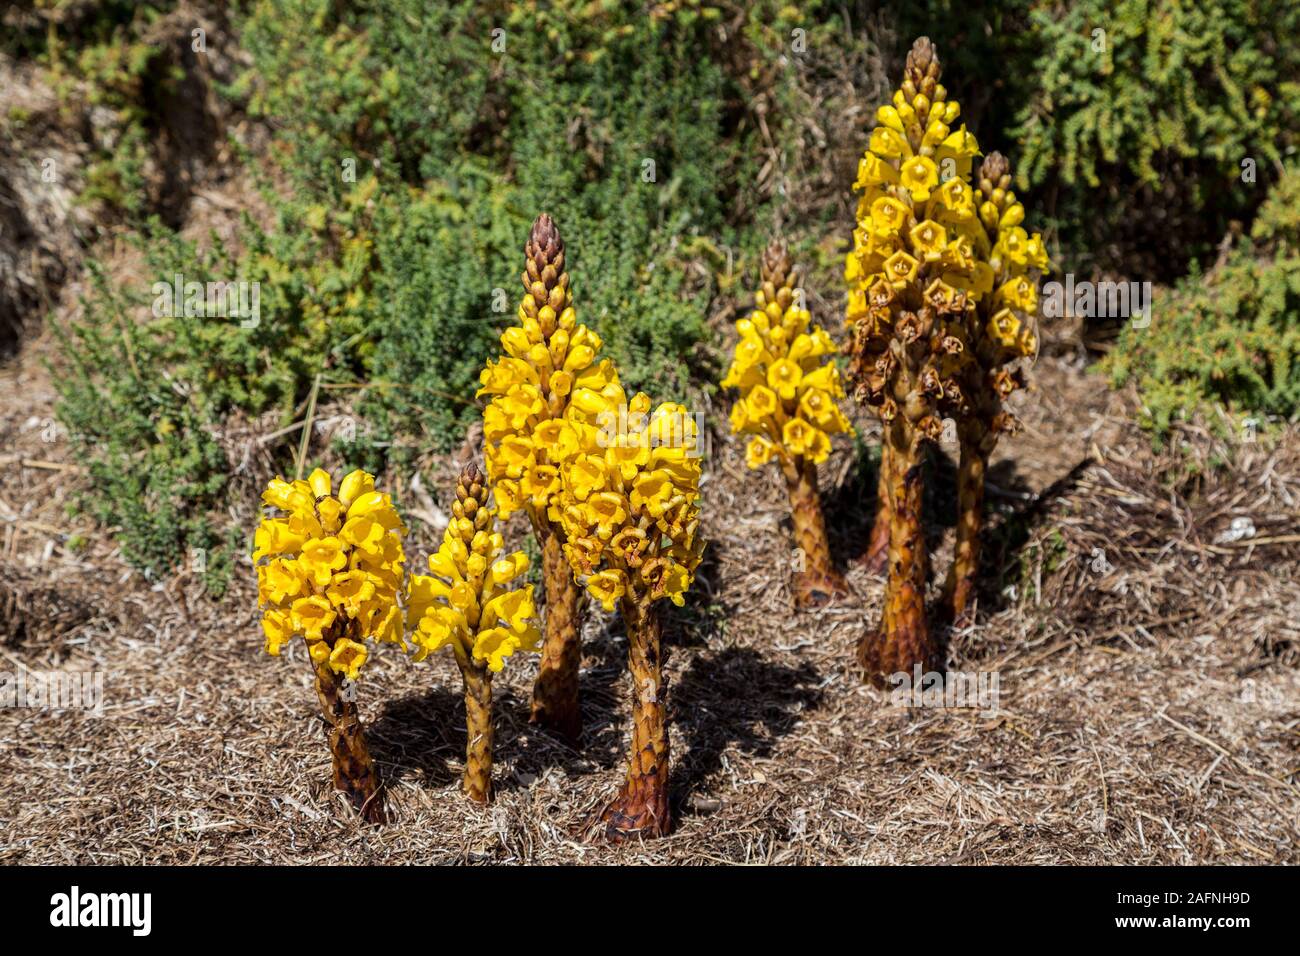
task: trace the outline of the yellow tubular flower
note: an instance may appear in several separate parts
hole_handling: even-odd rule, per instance
[[[754,470],[774,460],[780,467],[790,495],[797,548],[802,551],[804,570],[795,577],[795,598],[800,605],[820,603],[845,589],[842,578],[833,570],[816,483],[816,465],[830,456],[830,435],[853,431],[835,402],[845,394],[833,359],[837,349],[827,332],[811,323],[810,314],[797,303],[796,290],[799,277],[782,242],[773,241],[761,259],[762,285],[755,298],[756,310],[736,324],[739,340],[722,386],[738,388],[740,395],[731,412],[732,432],[754,436],[746,447],[746,465]],[[862,230],[894,234],[906,222],[907,205],[883,196],[872,204]],[[869,154],[860,168],[859,183],[897,183],[897,172],[880,157]],[[902,135],[893,127],[903,120],[890,106],[880,111],[891,135]],[[936,242],[943,228],[931,222]],[[850,265],[859,268],[862,260],[850,258]]]
[[[533,225],[525,249],[524,295],[517,313],[518,324],[505,330],[500,338],[504,355],[481,372],[479,395],[492,396],[484,415],[484,455],[487,478],[495,493],[496,509],[503,518],[520,509],[528,514],[542,552],[542,574],[547,596],[546,641],[533,696],[532,718],[572,742],[581,730],[578,697],[579,634],[578,629],[578,591],[561,550],[557,501],[560,490],[560,468],[579,451],[577,427],[594,424],[594,416],[606,407],[608,389],[622,394],[612,362],[600,358],[601,339],[591,328],[577,323],[562,237],[551,218],[543,213]]]
[[[369,642],[402,642],[397,594],[404,588],[404,555],[402,537],[406,531],[388,495],[375,491],[373,477],[359,469],[345,476],[335,494],[329,473],[317,468],[305,481],[271,480],[262,500],[278,514],[267,513],[255,533],[253,558],[257,568],[258,598],[267,652],[275,656],[298,635],[306,641],[324,714],[331,729],[327,731],[333,757],[335,786],[347,793],[369,823],[383,823],[386,817],[377,774],[366,747],[354,699],[343,693],[343,680],[357,680],[369,655]]]
[[[397,607],[397,595],[402,586],[404,554],[401,540],[406,531],[388,495],[373,491],[374,478],[359,469],[344,478],[335,497],[329,474],[319,468],[305,481],[272,480],[263,500],[283,514],[265,516],[255,534],[254,560],[258,562],[259,598],[268,635],[267,650],[274,655],[291,637],[301,635],[310,643],[325,641],[331,649],[343,638],[355,643],[384,640],[401,642],[401,634],[386,627],[388,610]],[[332,671],[356,679],[360,665],[356,655],[327,656]]]
[[[524,553],[503,554],[504,540],[496,529],[496,510],[488,506],[488,484],[476,465],[468,464],[459,477],[451,518],[438,551],[428,559],[431,576],[412,575],[407,604],[407,623],[417,662],[443,647],[452,648],[464,682],[468,738],[464,790],[477,803],[490,799],[492,758],[491,675],[502,670],[506,658],[519,651],[536,651],[543,637],[532,620],[536,613],[531,584],[511,588],[530,566]]]

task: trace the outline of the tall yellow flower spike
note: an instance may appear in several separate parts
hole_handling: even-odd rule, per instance
[[[992,294],[983,296],[968,317],[968,360],[963,370],[964,391],[969,400],[968,412],[957,420],[961,450],[958,477],[958,517],[954,560],[945,586],[949,614],[957,624],[968,623],[979,564],[979,537],[982,526],[984,482],[989,458],[1002,433],[1012,434],[1020,428],[1017,419],[1003,408],[1004,399],[1027,383],[1019,360],[1036,355],[1037,279],[1050,268],[1041,234],[1028,234],[1022,226],[1026,211],[1011,190],[1011,165],[1004,155],[994,151],[984,159],[979,171],[975,200],[985,235]]]
[[[811,325],[810,315],[795,299],[799,276],[783,243],[774,239],[761,258],[762,285],[756,296],[756,310],[735,324],[740,336],[722,386],[740,389],[740,395],[731,412],[732,432],[751,435],[746,448],[746,463],[752,470],[774,461],[782,470],[790,499],[795,539],[802,561],[795,579],[795,598],[801,606],[819,604],[848,591],[842,577],[833,569],[818,490],[816,465],[826,459],[831,449],[830,435],[853,431],[836,402],[845,395],[833,358],[838,348],[820,326]]]
[[[279,514],[268,514],[256,530],[253,557],[257,567],[258,597],[267,652],[276,656],[287,642],[300,635],[307,642],[319,700],[330,727],[327,734],[333,757],[335,787],[347,793],[369,822],[383,823],[385,815],[377,774],[365,744],[355,700],[344,694],[343,679],[356,680],[368,656],[369,641],[403,642],[401,614],[396,597],[404,585],[402,536],[407,533],[388,496],[375,490],[373,476],[357,469],[345,477],[334,493],[329,473],[317,468],[306,481],[271,480],[262,501]]]
[[[493,736],[491,709],[491,676],[502,669],[505,659],[517,651],[535,651],[542,637],[532,621],[536,611],[531,584],[515,588],[509,587],[530,565],[522,551],[503,556],[503,538],[495,529],[495,511],[488,507],[488,488],[483,474],[471,462],[459,476],[452,516],[439,550],[428,559],[432,576],[414,575],[411,580],[407,616],[417,662],[442,647],[451,647],[463,678],[467,728],[467,754],[463,786],[468,797],[483,804],[490,800]]]
[[[924,446],[941,436],[943,417],[960,418],[966,406],[962,374],[967,346],[967,317],[977,303],[993,293],[993,275],[987,261],[989,248],[969,176],[979,146],[964,126],[953,129],[961,110],[939,82],[940,65],[932,44],[924,36],[915,42],[907,58],[904,81],[888,105],[882,106],[854,187],[861,192],[853,248],[846,261],[845,277],[849,285],[847,320],[851,333],[849,373],[856,398],[874,408],[883,424],[882,463],[879,499],[883,505],[867,556],[878,559],[883,549],[889,573],[882,624],[859,643],[858,656],[872,680],[932,663],[937,653],[928,631],[924,605],[927,565],[921,519],[921,463]]]
[[[603,813],[610,839],[621,840],[633,835],[658,836],[669,830],[668,777],[669,761],[660,647],[660,625],[655,602],[665,598],[681,606],[699,564],[703,543],[699,535],[700,436],[694,420],[681,405],[666,403],[651,411],[651,400],[643,393],[626,402],[620,386],[607,389],[603,414],[593,402],[600,426],[580,425],[574,430],[578,445],[561,467],[562,492],[559,500],[568,560],[588,591],[608,612],[619,607],[627,630],[630,671],[634,687],[631,753],[624,788]]]
[[[619,383],[612,362],[598,359],[602,342],[595,332],[577,322],[565,261],[565,247],[555,223],[544,213],[535,221],[525,248],[524,296],[518,311],[518,325],[508,328],[500,338],[505,356],[482,370],[480,394],[493,396],[484,413],[485,465],[502,518],[520,509],[528,513],[541,549],[546,600],[546,638],[532,700],[532,719],[572,742],[578,739],[581,723],[578,680],[580,658],[578,590],[563,555],[559,512],[554,503],[560,489],[559,464],[576,449],[574,426],[593,423],[595,412],[604,407],[603,391]]]

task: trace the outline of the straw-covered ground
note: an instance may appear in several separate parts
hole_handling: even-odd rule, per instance
[[[654,845],[607,847],[589,826],[620,780],[629,713],[620,627],[596,614],[587,623],[582,678],[586,729],[580,750],[569,750],[527,725],[527,699],[536,659],[515,658],[497,681],[497,801],[487,810],[467,804],[457,788],[465,738],[457,672],[448,656],[414,667],[392,646],[378,652],[359,693],[372,747],[387,784],[394,823],[364,828],[328,787],[329,764],[302,646],[275,660],[262,651],[248,567],[220,603],[206,598],[192,574],[152,584],[126,570],[104,534],[65,516],[64,506],[82,481],[72,449],[50,426],[52,395],[39,340],[0,371],[0,671],[102,671],[104,714],[0,709],[0,861],[35,863],[635,862],[930,863],[1279,863],[1300,861],[1300,573],[1300,431],[1245,444],[1185,430],[1179,450],[1160,454],[1127,420],[1132,409],[1068,353],[1041,359],[1022,409],[1027,431],[1004,445],[992,473],[989,572],[976,627],[949,636],[949,670],[998,675],[997,708],[903,708],[861,682],[852,650],[879,610],[881,583],[852,568],[853,599],[815,612],[792,611],[784,495],[774,474],[746,472],[738,443],[716,432],[702,490],[710,551],[686,609],[670,616],[668,674],[677,831]],[[871,463],[840,447],[822,474],[839,559],[852,559],[874,506]],[[430,459],[420,486],[393,489],[415,511],[408,551],[414,566],[434,544],[454,462]],[[250,423],[225,435],[248,506],[238,517],[247,523],[268,466],[257,439],[272,426]],[[933,506],[936,581],[944,572],[951,519],[951,465],[940,455]]]

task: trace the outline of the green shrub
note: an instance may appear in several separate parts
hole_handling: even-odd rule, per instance
[[[215,574],[229,563],[220,553],[229,540],[220,516],[229,462],[214,435],[234,410],[253,415],[279,408],[278,423],[287,426],[314,376],[325,371],[344,380],[357,368],[355,322],[323,289],[349,286],[349,276],[321,253],[321,241],[308,232],[298,233],[292,242],[260,232],[250,221],[243,224],[247,248],[239,258],[215,238],[204,251],[154,221],[134,240],[143,256],[142,280],[112,281],[97,262],[89,262],[90,294],[83,297],[81,316],[67,325],[53,325],[59,344],[54,377],[59,394],[57,412],[86,461],[93,479],[83,505],[103,523],[118,528],[123,555],[130,564],[154,575],[174,568],[190,549],[203,549],[210,584],[221,585]],[[226,302],[206,298],[208,282],[245,282],[256,315],[231,314]],[[185,302],[185,282],[202,284],[205,295]],[[180,303],[172,292],[178,274],[183,285]]]
[[[1290,166],[1274,188],[1257,217],[1249,242],[1231,252],[1221,265],[1203,277],[1197,268],[1167,296],[1157,297],[1149,329],[1127,328],[1102,365],[1116,385],[1134,381],[1142,398],[1144,420],[1162,440],[1174,420],[1188,418],[1217,402],[1233,413],[1293,417],[1300,408],[1300,169]]]
[[[723,102],[736,88],[708,54],[717,41],[709,29],[717,11],[690,5],[673,17],[647,17],[633,4],[557,4],[546,10],[523,4],[463,2],[439,6],[396,0],[342,12],[322,0],[282,0],[255,4],[242,29],[255,66],[236,87],[254,112],[277,121],[283,165],[295,183],[295,202],[333,206],[355,188],[340,174],[345,164],[376,178],[373,248],[374,288],[366,309],[374,321],[375,351],[366,408],[386,428],[411,430],[444,448],[478,409],[472,402],[479,367],[494,348],[494,330],[508,318],[492,312],[495,289],[504,289],[511,313],[518,298],[523,239],[537,212],[552,212],[568,241],[580,311],[605,337],[631,384],[682,397],[688,380],[687,359],[705,336],[709,283],[687,282],[684,251],[702,236],[722,239],[727,198],[754,188],[752,175],[730,182],[745,155],[724,115]],[[494,29],[504,30],[504,51],[492,51]]]
[[[116,529],[125,560],[152,575],[174,569],[187,549],[213,550],[218,538],[207,514],[217,504],[226,480],[227,461],[212,433],[215,422],[211,407],[192,381],[166,372],[175,339],[136,328],[134,314],[140,302],[129,302],[94,262],[88,266],[91,294],[83,299],[84,317],[67,328],[56,326],[65,363],[53,376],[60,395],[57,410],[90,473],[91,483],[82,504],[100,522]]]
[[[494,352],[503,317],[494,305],[512,314],[517,304],[515,265],[519,235],[528,226],[506,208],[508,192],[499,188],[496,177],[486,172],[443,187],[410,191],[408,205],[385,205],[377,222],[376,294],[380,335],[371,369],[373,386],[361,405],[381,441],[402,435],[418,447],[448,448],[462,441],[467,424],[481,414],[474,396],[484,358]]]
[[[434,5],[405,0],[344,6],[323,0],[264,0],[237,8],[235,24],[252,64],[226,92],[273,131],[266,154],[244,157],[247,172],[257,177],[274,223],[264,230],[245,220],[237,251],[214,241],[205,251],[152,223],[135,236],[145,255],[144,284],[115,285],[98,271],[81,319],[61,331],[60,367],[77,369],[61,385],[60,413],[96,475],[85,505],[118,529],[126,559],[155,573],[175,566],[187,548],[204,548],[213,580],[222,575],[227,462],[212,434],[234,412],[294,423],[314,382],[351,387],[367,422],[347,451],[350,462],[376,470],[409,451],[452,447],[479,415],[477,374],[518,303],[523,241],[536,214],[551,211],[566,236],[580,315],[604,336],[629,385],[684,399],[694,370],[712,361],[706,322],[725,248],[754,251],[764,242],[770,197],[759,187],[760,136],[741,105],[757,83],[780,86],[790,23],[804,19],[769,2],[745,9],[687,2],[646,11],[640,4],[462,2]],[[181,273],[185,280],[259,283],[261,316],[256,328],[207,312],[188,318],[148,314],[149,285]],[[774,140],[797,116],[774,105],[765,114]],[[271,448],[288,471],[296,432]],[[497,28],[505,30],[505,50],[491,49]]]
[[[1054,211],[1068,243],[1090,249],[1104,264],[1130,272],[1140,268],[1144,278],[1171,277],[1192,257],[1206,258],[1232,219],[1248,218],[1300,137],[1300,50],[1287,39],[1300,32],[1300,7],[1289,0],[1074,0],[1068,3],[1039,3],[1032,16],[1034,32],[1042,46],[1031,71],[1037,88],[1020,113],[1014,133],[1020,145],[1015,161],[1023,184],[1061,191]],[[1242,160],[1253,159],[1259,184],[1243,182]]]

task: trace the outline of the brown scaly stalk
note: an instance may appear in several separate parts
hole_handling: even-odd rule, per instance
[[[462,674],[467,730],[466,761],[463,779],[463,790],[470,799],[481,804],[487,804],[491,797],[491,775],[493,760],[493,739],[491,675],[485,663],[472,660],[462,653],[457,653],[457,659]]]
[[[984,487],[988,461],[996,442],[994,435],[981,421],[961,422],[958,428],[960,455],[958,471],[958,512],[953,560],[945,586],[947,611],[954,625],[960,627],[969,624],[973,600],[976,594],[983,520]]]
[[[542,573],[547,599],[544,627],[545,637],[533,693],[531,719],[548,728],[568,742],[577,742],[581,732],[579,677],[581,651],[578,627],[580,592],[563,551],[562,531],[546,521],[534,525],[542,549]]]
[[[579,604],[581,591],[563,554],[563,531],[535,508],[528,510],[542,553],[546,606],[543,648],[531,704],[531,719],[571,743],[578,741],[581,730],[579,686],[580,655]],[[542,213],[535,221],[525,247],[526,268],[521,280],[527,293],[521,309],[532,319],[537,320],[548,337],[555,329],[546,327],[571,299],[568,274],[565,270],[565,244],[551,216]],[[552,402],[558,405],[560,398],[553,393]],[[562,408],[551,408],[552,414],[559,414]]]
[[[797,463],[782,467],[790,502],[795,545],[804,555],[804,568],[795,575],[794,586],[796,601],[799,606],[817,606],[849,592],[843,578],[832,566],[819,492],[816,466],[800,457],[796,459]]]
[[[1018,420],[1003,408],[1003,399],[1027,383],[1021,368],[1005,366],[1037,348],[1033,332],[1028,325],[1016,338],[1003,342],[989,332],[990,324],[1003,306],[994,296],[984,296],[969,317],[971,325],[967,338],[972,344],[964,370],[964,391],[969,401],[966,414],[957,418],[960,455],[958,474],[958,515],[954,558],[945,587],[945,610],[954,625],[960,627],[970,624],[977,587],[984,508],[984,485],[989,459],[1002,434],[1013,434],[1020,429]],[[986,156],[979,170],[977,195],[991,203],[991,212],[985,223],[991,245],[999,239],[997,220],[1017,203],[1011,189],[1011,165],[1005,156],[995,150]],[[1009,276],[999,255],[991,255],[996,285]],[[1027,321],[1033,313],[1020,315]]]
[[[803,554],[804,567],[794,575],[795,602],[802,607],[815,606],[848,594],[847,584],[832,563],[818,486],[817,464],[802,454],[782,461],[782,471],[790,501],[795,545]],[[779,240],[773,240],[761,255],[760,266],[763,297],[766,302],[775,302],[781,314],[793,304],[800,276],[789,255],[786,245]]]
[[[887,474],[889,479],[886,502],[890,533],[886,555],[888,576],[882,620],[877,629],[864,635],[857,648],[857,657],[870,681],[882,686],[891,673],[911,672],[918,663],[927,670],[937,663],[938,650],[931,636],[926,614],[925,598],[928,563],[923,527],[923,454],[920,444],[921,437],[911,423],[901,416],[886,424],[884,439],[889,443],[894,464]]]
[[[660,623],[656,607],[647,599],[629,595],[620,602],[629,642],[629,671],[633,685],[632,736],[626,779],[620,792],[603,813],[608,838],[616,842],[638,837],[650,838],[666,835],[671,825],[668,796],[669,750],[665,712],[666,682],[661,670]]]
[[[335,788],[345,793],[366,821],[372,824],[387,823],[383,792],[376,768],[367,748],[356,702],[344,696],[344,677],[329,668],[326,655],[321,661],[313,663],[316,690],[326,724],[325,730],[333,761],[333,781]],[[349,623],[341,620],[321,640],[331,647],[342,634],[338,626]]]
[[[888,503],[891,485],[892,456],[889,449],[889,443],[883,441],[879,467],[876,512],[866,551],[859,559],[860,565],[870,574],[877,575],[885,572],[888,565],[888,555],[891,521]]]
[[[939,652],[931,634],[924,601],[928,568],[923,519],[923,463],[926,447],[941,436],[943,415],[958,415],[967,405],[956,372],[961,364],[969,303],[965,293],[940,281],[941,267],[918,261],[900,282],[882,275],[866,292],[864,313],[853,322],[849,375],[856,384],[855,397],[875,408],[883,424],[882,482],[887,486],[883,504],[889,523],[885,601],[880,626],[862,637],[856,653],[870,681],[882,686],[891,674],[938,665]],[[938,86],[940,65],[930,40],[921,37],[908,55],[902,93],[920,112],[943,98]],[[907,133],[912,149],[919,154],[926,118],[924,114]]]

